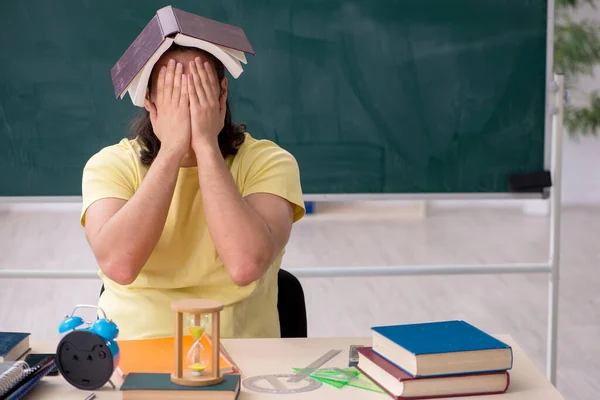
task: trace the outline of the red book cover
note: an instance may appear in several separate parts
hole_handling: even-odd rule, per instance
[[[418,381],[421,382],[445,380],[477,376],[490,375],[506,375],[506,385],[502,391],[492,391],[472,393],[466,394],[462,393],[458,393],[451,395],[411,397],[397,396],[390,392],[387,388],[383,386],[375,379],[361,368],[360,361],[356,368],[371,380],[376,383],[392,397],[399,400],[404,399],[418,400],[419,399],[429,399],[466,396],[473,396],[505,393],[508,388],[510,381],[510,376],[508,372],[496,372],[447,376],[419,378],[411,376],[403,370],[372,351],[372,347],[364,347],[356,349],[359,353],[374,364],[379,368],[400,382]]]

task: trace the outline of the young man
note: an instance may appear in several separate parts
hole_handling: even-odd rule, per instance
[[[120,328],[120,338],[128,339],[173,336],[174,315],[170,308],[171,301],[186,298],[207,298],[222,301],[226,306],[221,315],[221,332],[223,337],[279,337],[279,323],[277,311],[277,274],[293,223],[305,215],[298,166],[293,156],[270,141],[254,139],[240,127],[233,125],[227,99],[228,85],[223,66],[215,57],[198,49],[175,46],[164,54],[154,67],[145,104],[146,112],[134,126],[134,137],[103,149],[90,159],[83,172],[83,207],[81,220],[86,236],[99,264],[105,288],[99,304]]]

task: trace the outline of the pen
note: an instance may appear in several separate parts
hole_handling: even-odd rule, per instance
[[[88,396],[85,400],[91,400],[95,398],[96,396],[95,392],[94,394],[93,392],[92,394]]]

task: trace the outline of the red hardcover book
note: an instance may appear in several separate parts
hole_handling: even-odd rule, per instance
[[[510,380],[510,374],[506,371],[501,372],[455,375],[435,377],[417,378],[412,376],[372,351],[372,347],[358,348],[359,360],[357,368],[389,394],[394,399],[429,399],[450,397],[484,395],[505,393],[508,388]]]

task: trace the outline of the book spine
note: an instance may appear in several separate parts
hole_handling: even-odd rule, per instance
[[[155,15],[127,49],[117,62],[111,69],[111,76],[116,97],[121,96],[138,73],[147,61],[160,46],[164,39],[161,26],[157,16]]]
[[[168,6],[162,8],[157,11],[157,15],[162,32],[164,38],[180,32],[181,28],[172,7]]]
[[[514,355],[513,351],[511,347],[509,347],[510,354],[511,358],[509,370],[513,368],[514,360]]]

